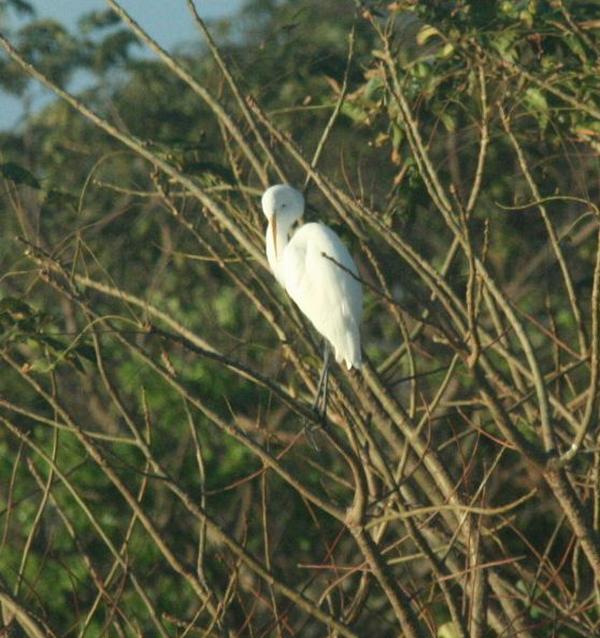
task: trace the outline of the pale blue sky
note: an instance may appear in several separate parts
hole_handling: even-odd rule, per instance
[[[201,37],[192,19],[185,0],[119,0],[122,7],[167,50],[183,42],[200,41]],[[107,8],[107,4],[102,0],[28,0],[36,9],[38,18],[48,17],[56,19],[71,28],[75,27],[78,19],[82,14]],[[209,21],[235,14],[243,4],[243,0],[196,0],[196,5],[201,16]],[[12,128],[18,124],[23,114],[23,106],[21,101],[0,91],[0,129]],[[48,99],[46,91],[40,87],[35,87],[32,97],[34,107]]]

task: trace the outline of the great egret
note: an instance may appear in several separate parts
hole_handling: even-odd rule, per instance
[[[268,221],[266,236],[266,252],[269,265],[275,277],[325,340],[324,368],[319,382],[315,404],[317,406],[321,389],[326,387],[330,344],[338,363],[345,362],[348,369],[361,367],[361,352],[359,326],[362,318],[362,290],[356,265],[346,247],[334,231],[322,223],[302,223],[305,205],[303,195],[289,185],[281,184],[269,187],[262,196],[262,209]]]

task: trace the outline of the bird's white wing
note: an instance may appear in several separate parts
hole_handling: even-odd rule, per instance
[[[362,287],[354,276],[358,274],[356,266],[346,247],[334,231],[321,223],[309,223],[301,227],[294,235],[286,247],[282,258],[281,271],[287,292],[316,328],[333,346],[337,360],[346,362],[347,367],[360,367],[361,360],[359,326],[362,316]]]

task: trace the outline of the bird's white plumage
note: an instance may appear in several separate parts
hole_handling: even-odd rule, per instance
[[[266,234],[266,250],[269,264],[276,278],[318,331],[332,345],[337,362],[346,362],[348,368],[361,368],[361,353],[359,328],[362,316],[362,288],[355,276],[359,275],[356,266],[346,247],[334,231],[321,223],[300,224],[304,210],[304,199],[301,193],[287,185],[275,185],[266,190],[262,198],[262,206],[269,223]]]

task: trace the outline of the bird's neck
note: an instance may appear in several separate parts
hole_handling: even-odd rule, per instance
[[[278,215],[270,220],[267,230],[266,237],[266,246],[267,258],[271,269],[280,284],[285,287],[281,271],[281,263],[284,251],[289,241],[289,234],[293,225],[294,220],[286,216]]]

